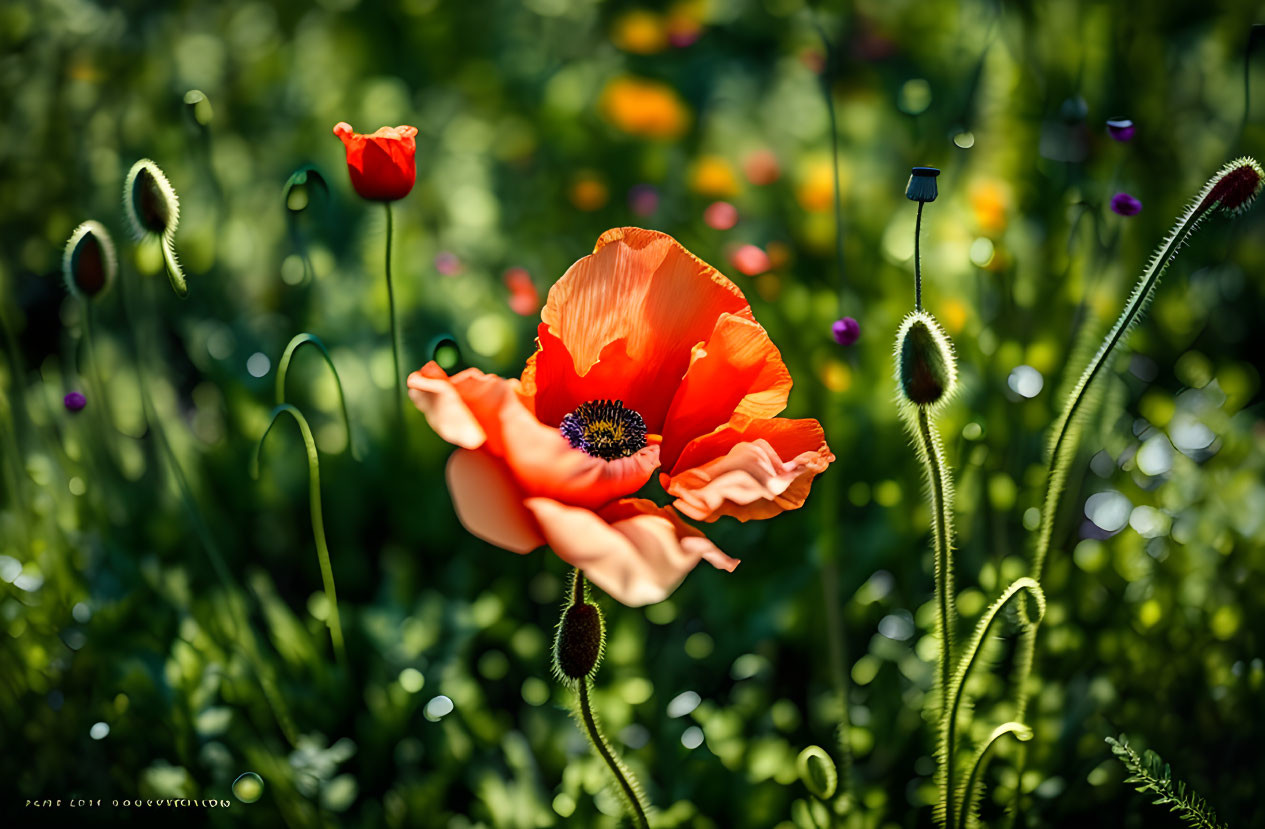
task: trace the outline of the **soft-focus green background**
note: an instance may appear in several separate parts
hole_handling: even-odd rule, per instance
[[[928,826],[934,764],[923,709],[934,663],[928,523],[918,468],[892,404],[891,336],[912,303],[912,205],[902,195],[910,165],[944,168],[924,221],[925,298],[957,345],[964,388],[942,421],[959,491],[958,589],[965,626],[1028,563],[1048,427],[1090,334],[1101,333],[1186,199],[1227,159],[1264,148],[1265,127],[1244,117],[1243,54],[1258,3],[866,1],[812,11],[802,0],[723,0],[635,7],[576,0],[165,3],[11,0],[0,7],[0,289],[5,355],[0,370],[0,809],[22,825],[143,820],[258,826],[615,826],[619,806],[569,714],[570,694],[550,678],[548,651],[567,569],[547,550],[520,558],[471,538],[454,518],[441,473],[449,450],[411,409],[406,447],[392,433],[381,208],[354,197],[331,126],[417,125],[417,188],[396,207],[396,275],[407,367],[418,367],[446,334],[461,347],[460,364],[515,375],[532,348],[535,318],[512,312],[502,273],[525,267],[541,293],[609,227],[632,223],[664,230],[738,280],[796,376],[790,414],[823,418],[837,460],[802,510],[771,521],[706,528],[743,565],[730,575],[702,566],[663,604],[637,611],[603,601],[611,634],[595,697],[607,729],[668,826],[810,826],[792,758],[810,743],[838,755],[825,604],[837,590],[850,674],[856,777],[867,826]],[[1265,825],[1262,620],[1265,609],[1265,439],[1260,390],[1265,251],[1261,213],[1209,224],[1167,276],[1155,305],[1103,382],[1105,405],[1087,431],[1045,583],[1052,605],[1039,641],[1033,745],[1022,782],[1022,826],[1176,826],[1129,788],[1101,738],[1122,731],[1159,752],[1235,826]],[[97,305],[96,344],[109,394],[74,416],[60,402],[81,388],[82,312],[60,283],[61,245],[82,219],[100,219],[119,242],[124,277],[146,283],[155,314],[144,366],[164,424],[231,572],[231,589],[217,579],[145,423],[118,290]],[[322,453],[323,501],[351,660],[335,666],[308,515],[303,447],[289,422],[270,439],[259,483],[247,463],[272,406],[273,368],[290,336],[306,329],[328,342],[348,392],[362,459],[351,458],[328,371],[312,353],[297,361],[290,396],[311,418]],[[151,257],[127,240],[119,204],[123,175],[138,157],[154,158],[182,197],[176,245],[189,274],[190,298],[177,301]],[[825,73],[838,112],[845,270],[836,268]],[[977,739],[1001,721],[1008,648],[999,648],[999,670],[982,678]],[[289,213],[282,185],[305,162],[322,173],[330,195]],[[229,810],[113,810],[111,799],[226,797]],[[1008,750],[989,772],[984,815],[994,820],[1019,783]],[[755,279],[730,265],[742,243],[769,251],[774,267]],[[709,228],[702,213],[717,197],[733,202],[741,219],[731,231]],[[26,799],[103,798],[93,811],[24,809]],[[840,312],[860,320],[861,341],[843,350],[828,332]],[[229,787],[247,770],[266,782],[258,803],[238,803]],[[1137,195],[1144,210],[1127,220],[1105,209],[1115,191]],[[1112,142],[1103,122],[1118,115],[1138,123],[1132,143]],[[100,411],[118,424],[103,456]]]

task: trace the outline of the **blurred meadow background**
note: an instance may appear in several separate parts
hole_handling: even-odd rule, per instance
[[[912,300],[914,204],[903,196],[911,165],[939,166],[940,197],[923,214],[924,301],[954,339],[964,387],[940,420],[958,489],[957,602],[967,625],[1029,564],[1044,476],[1046,439],[1066,391],[1180,209],[1224,162],[1264,148],[1265,67],[1244,69],[1258,2],[1183,3],[722,0],[602,4],[591,0],[318,2],[7,0],[0,10],[0,301],[4,356],[0,366],[0,810],[24,825],[182,820],[198,826],[617,826],[620,803],[569,713],[572,694],[550,676],[549,649],[569,568],[547,550],[519,557],[474,539],[456,521],[442,475],[449,449],[410,406],[404,441],[393,430],[382,210],[353,193],[334,126],[417,125],[417,187],[395,206],[395,276],[406,371],[429,360],[516,376],[530,352],[546,290],[610,226],[664,230],[740,284],[795,376],[789,415],[821,418],[838,459],[801,510],[764,522],[719,521],[707,533],[742,564],[732,575],[700,566],[666,602],[636,610],[602,599],[610,636],[594,697],[612,741],[639,776],[663,826],[810,827],[820,820],[794,762],[803,747],[820,744],[839,763],[840,684],[849,694],[855,826],[930,826],[935,795],[932,723],[923,716],[935,659],[929,517],[919,466],[893,404],[892,339]],[[1044,583],[1050,606],[1037,647],[1033,729],[1021,775],[1008,748],[987,773],[983,815],[992,824],[1017,799],[1016,826],[1178,826],[1131,789],[1103,738],[1120,733],[1158,752],[1234,826],[1264,826],[1265,446],[1260,370],[1265,220],[1260,212],[1209,223],[1167,275],[1149,314],[1110,366],[1075,465]],[[341,423],[336,386],[315,350],[295,359],[288,396],[311,420],[320,452],[326,526],[349,659],[336,664],[309,517],[303,444],[288,422],[269,438],[258,482],[248,468],[274,403],[275,368],[288,341],[305,330],[326,342],[347,391],[354,442]],[[93,329],[105,400],[86,377],[83,305],[67,296],[60,273],[65,240],[83,219],[100,220],[116,238],[122,278],[143,283],[139,367],[117,287],[94,306]],[[153,252],[130,242],[119,205],[124,175],[143,156],[163,167],[182,202],[176,241],[190,296],[176,299]],[[200,534],[140,403],[138,368],[207,526]],[[1006,692],[1009,645],[976,679],[981,716]],[[224,798],[227,809],[124,809],[112,799]],[[33,811],[25,800],[103,798],[99,809]],[[844,314],[860,322],[856,345],[836,345],[830,324]],[[836,260],[835,172],[842,188],[842,272]],[[1142,201],[1134,217],[1108,209],[1117,191]],[[1132,118],[1133,140],[1113,141],[1106,120]],[[263,789],[234,797],[233,781],[251,771]],[[837,114],[838,164],[834,166],[826,92]],[[62,405],[71,390],[89,395],[81,413]],[[1002,720],[983,715],[974,738]]]

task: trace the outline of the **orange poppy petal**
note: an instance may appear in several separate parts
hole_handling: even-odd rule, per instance
[[[521,554],[529,552],[545,544],[533,516],[523,505],[524,497],[505,464],[487,452],[457,449],[447,463],[446,476],[455,511],[463,526],[472,534],[496,546]]]
[[[678,538],[674,522],[663,515],[636,510],[611,522],[589,510],[566,505],[547,498],[529,498],[524,504],[534,515],[546,540],[560,558],[581,569],[595,585],[623,604],[635,608],[665,599],[702,557],[702,547],[711,543],[694,537]]]
[[[490,450],[497,455],[503,455],[503,441],[499,413],[510,390],[510,381],[495,375],[488,375],[474,368],[467,369],[450,378],[436,362],[431,361],[408,377],[407,384],[410,398],[427,419],[431,426],[444,440],[467,449],[476,449],[488,441]]]
[[[694,347],[689,367],[668,411],[663,434],[663,465],[670,468],[681,450],[691,440],[728,423],[740,429],[753,420],[771,418],[784,410],[792,384],[791,376],[778,351],[763,328],[755,321],[726,313],[721,317],[707,342]]]
[[[727,427],[691,442],[681,456],[672,475],[660,477],[665,489],[678,500],[673,504],[681,513],[696,520],[713,521],[726,514],[743,521],[771,517],[783,511],[800,507],[807,497],[813,479],[836,459],[824,440],[824,434],[816,420],[773,419],[754,421],[743,429]]]
[[[634,455],[609,462],[572,448],[556,427],[545,425],[534,416],[517,390],[518,383],[470,368],[450,377],[433,361],[408,378],[409,395],[441,438],[467,449],[482,448],[506,463],[517,485],[528,495],[556,498],[570,504],[595,508],[636,491],[646,484],[659,465],[659,444],[652,442]]]
[[[550,290],[541,318],[556,340],[542,339],[539,353],[561,346],[571,358],[573,375],[586,381],[593,367],[609,357],[608,347],[621,341],[629,363],[619,369],[619,399],[629,406],[631,395],[641,392],[639,411],[651,432],[660,433],[671,397],[688,367],[693,346],[708,339],[720,314],[733,313],[752,320],[750,307],[739,289],[727,278],[695,256],[666,234],[635,228],[616,228],[601,235],[593,253],[576,262]],[[561,379],[543,368],[556,366],[563,360],[560,353],[549,360],[534,360],[524,374],[524,383],[538,389],[540,398],[548,399]],[[615,373],[598,373],[605,384]]]

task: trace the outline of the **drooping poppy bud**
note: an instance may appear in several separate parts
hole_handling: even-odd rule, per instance
[[[834,763],[830,756],[819,746],[813,745],[802,750],[797,758],[797,765],[800,777],[806,788],[815,796],[826,801],[833,796],[837,787],[838,774]]]
[[[93,300],[107,291],[113,282],[117,269],[117,261],[113,242],[107,230],[98,222],[90,220],[82,223],[72,233],[66,245],[63,257],[63,274],[67,290],[73,295]]]
[[[916,311],[907,316],[897,334],[896,349],[897,377],[903,397],[915,406],[931,406],[948,399],[954,389],[956,381],[956,361],[950,341],[934,317],[923,311]]]
[[[124,201],[125,211],[134,236],[138,241],[155,239],[160,245],[164,263],[173,291],[182,298],[188,294],[187,282],[172,245],[179,220],[179,200],[168,179],[159,167],[150,159],[141,159],[133,165],[124,183]]]
[[[138,240],[151,236],[173,236],[179,222],[179,203],[177,195],[162,170],[151,159],[141,159],[134,164],[125,180],[124,191],[124,203],[126,214],[134,236]]]
[[[589,676],[596,668],[603,650],[603,625],[601,612],[594,604],[576,603],[567,608],[560,623],[554,646],[555,665],[562,675],[570,679],[579,679]]]
[[[1253,158],[1244,156],[1231,162],[1221,169],[1210,182],[1198,204],[1197,208],[1210,208],[1214,206],[1229,214],[1237,214],[1246,211],[1265,186],[1265,172]]]
[[[387,202],[402,199],[410,193],[416,178],[415,154],[417,129],[413,126],[383,127],[368,135],[356,133],[347,122],[339,122],[332,132],[344,142],[347,164],[351,182],[358,195],[367,200]]]

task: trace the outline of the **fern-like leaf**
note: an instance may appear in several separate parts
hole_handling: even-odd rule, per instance
[[[1201,796],[1187,787],[1183,781],[1173,779],[1170,766],[1161,759],[1155,752],[1148,750],[1140,754],[1129,745],[1125,736],[1121,734],[1118,738],[1105,737],[1113,753],[1130,773],[1125,782],[1133,785],[1139,793],[1152,793],[1154,805],[1168,805],[1170,811],[1179,815],[1187,825],[1196,829],[1228,829],[1228,824],[1219,822],[1215,812]]]

